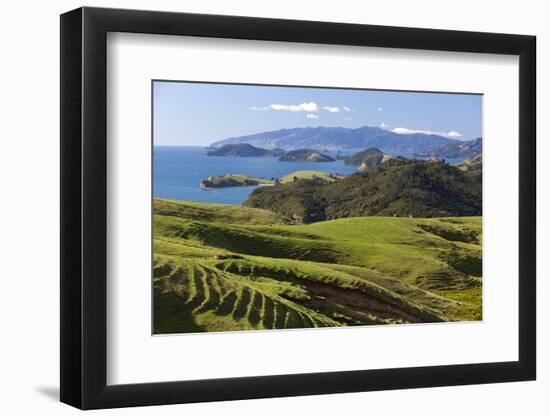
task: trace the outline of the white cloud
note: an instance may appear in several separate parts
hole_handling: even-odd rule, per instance
[[[319,118],[317,117],[313,117],[312,112],[317,112],[321,110],[321,108],[317,103],[313,102],[305,102],[298,104],[271,104],[268,106],[257,107],[255,106],[250,108],[251,110],[260,111],[267,111],[272,110],[279,111],[306,112],[311,113],[305,117],[312,118]],[[342,111],[349,112],[353,111],[352,109],[346,106],[341,107],[335,106],[323,106],[322,109],[328,112],[333,113],[338,113]]]
[[[383,122],[381,122],[379,126],[379,127],[383,129],[388,127],[388,125]]]
[[[391,131],[395,133],[402,134],[423,133],[426,133],[426,131],[414,130],[406,128],[400,127],[398,127],[391,130]]]
[[[348,121],[351,121],[353,119],[350,117],[345,117],[344,119]]]
[[[316,112],[319,110],[319,106],[313,102],[305,102],[297,105],[279,104],[271,104],[269,107],[274,110],[279,111],[283,111],[300,112],[304,111],[309,112]]]
[[[382,107],[378,107],[377,110],[379,111],[383,111],[383,108]]]
[[[460,137],[463,135],[462,134],[456,131],[443,132],[439,131],[421,130],[412,129],[401,127],[397,127],[393,129],[390,130],[393,132],[399,134],[413,134],[417,133],[429,135],[438,135],[448,137]]]
[[[306,118],[311,119],[318,119],[319,117],[318,115],[311,113],[309,114],[308,115],[307,113]]]
[[[313,102],[304,102],[299,104],[271,104],[268,106],[257,107],[255,106],[250,108],[251,110],[260,111],[267,111],[271,110],[280,111],[303,112],[316,112],[320,111],[321,107],[317,103]],[[331,113],[338,113],[342,111],[348,112],[352,112],[351,108],[345,106],[341,108],[336,106],[323,106],[322,109]],[[311,118],[315,118],[309,115],[305,117]]]

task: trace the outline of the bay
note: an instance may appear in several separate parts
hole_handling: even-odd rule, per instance
[[[210,176],[216,176],[228,174],[241,174],[269,178],[278,178],[299,170],[311,170],[337,174],[349,175],[356,172],[357,167],[344,165],[343,161],[339,160],[332,162],[288,162],[280,161],[274,157],[219,157],[205,156],[207,147],[189,147],[155,146],[153,158],[153,195],[156,197],[212,203],[235,204],[241,204],[255,187],[236,187],[202,190],[199,183]],[[350,150],[341,154],[351,155],[358,150]],[[331,152],[325,152],[334,156]]]
[[[355,172],[357,167],[344,165],[343,161],[339,160],[332,162],[289,162],[279,161],[274,157],[214,157],[205,155],[206,147],[183,147],[155,146],[154,151],[153,174],[153,193],[155,197],[189,200],[212,203],[241,204],[255,187],[235,187],[204,190],[200,188],[200,181],[209,177],[228,174],[240,174],[256,176],[267,178],[277,178],[299,170],[311,170],[348,175]]]

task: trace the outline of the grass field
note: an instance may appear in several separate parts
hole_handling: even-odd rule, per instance
[[[279,180],[281,184],[284,184],[292,182],[296,179],[312,179],[316,178],[328,183],[332,183],[341,179],[345,177],[343,175],[328,173],[319,171],[301,170],[286,175],[281,177]]]
[[[289,220],[268,210],[174,200],[154,199],[154,330],[156,334],[169,333],[246,330],[474,320],[482,318],[481,217],[427,219],[383,217],[368,217],[341,219],[305,225],[294,224]]]

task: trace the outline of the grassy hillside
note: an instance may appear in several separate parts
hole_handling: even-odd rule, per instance
[[[350,175],[339,181],[329,184],[314,179],[297,181],[272,187],[263,187],[254,190],[243,204],[248,207],[267,208],[304,223],[309,223],[333,219],[365,216],[434,217],[457,216],[476,216],[481,215],[482,188],[481,171],[466,173],[454,166],[440,162],[411,161],[406,162],[398,159],[390,159],[377,168],[364,173]]]
[[[481,319],[481,218],[410,219],[404,218],[370,217],[342,219],[307,225],[298,225],[272,211],[235,206],[207,204],[172,200],[154,199],[154,333],[166,333],[315,327]]]
[[[319,179],[327,183],[332,183],[341,179],[345,177],[343,175],[328,173],[319,171],[301,170],[285,175],[278,179],[281,184],[285,184],[293,182],[299,179]]]
[[[477,173],[481,171],[482,171],[482,154],[478,154],[472,158],[465,160],[460,163],[455,165],[456,167],[462,171],[466,171],[472,173]]]

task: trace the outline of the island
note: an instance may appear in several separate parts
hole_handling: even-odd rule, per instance
[[[225,188],[230,187],[257,186],[273,186],[286,184],[295,182],[299,180],[314,180],[320,184],[330,184],[345,178],[344,175],[319,171],[300,170],[288,174],[278,178],[274,178],[270,179],[242,174],[229,174],[218,176],[211,176],[206,179],[201,181],[200,186],[203,189]]]
[[[319,152],[315,150],[307,149],[299,149],[297,150],[289,151],[282,155],[279,159],[279,161],[300,162],[332,162],[336,160],[328,155]]]
[[[384,165],[389,164],[393,165],[410,162],[409,159],[399,156],[394,156],[385,154],[380,150],[376,148],[369,148],[364,150],[343,158],[345,164],[358,166],[358,172],[365,173],[378,168]]]
[[[211,148],[206,152],[206,156],[217,156],[250,157],[280,156],[280,152],[277,152],[270,150],[256,147],[249,144],[243,143],[241,144],[230,144],[224,145],[218,148]]]
[[[203,189],[224,188],[231,187],[254,186],[270,186],[275,184],[274,180],[258,177],[239,174],[228,174],[220,176],[211,176],[207,179],[201,181],[200,186]]]
[[[344,163],[347,165],[354,165],[358,166],[358,172],[367,172],[370,170],[375,169],[381,166],[385,158],[385,156],[383,152],[376,148],[368,148],[344,159]]]

